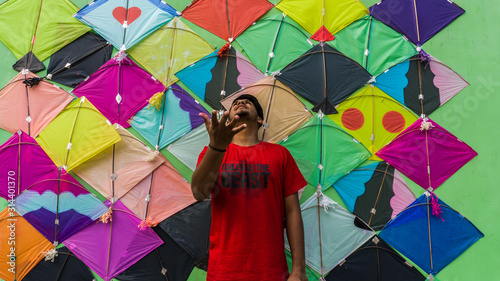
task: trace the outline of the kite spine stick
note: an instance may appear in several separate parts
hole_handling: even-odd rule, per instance
[[[420,46],[420,38],[419,25],[417,9],[416,4],[416,0],[413,0],[414,7],[415,19],[416,28],[417,38],[418,44],[416,45]]]
[[[59,202],[60,198],[59,196],[60,192],[60,188],[61,178],[62,167],[59,167],[58,170],[59,170],[58,175],[57,191],[56,204],[56,210],[55,227],[54,246],[57,246],[58,242],[57,236],[59,223],[59,219],[58,215],[59,209]]]
[[[228,30],[228,37],[229,35],[228,41],[232,42],[232,37],[230,23],[229,8],[228,1],[230,0],[226,0],[226,12],[227,16]]]
[[[427,203],[427,211],[428,229],[429,245],[430,263],[431,271],[433,271],[433,267],[432,250],[432,246],[431,233],[430,216],[430,212],[429,208],[430,204],[429,202],[429,198],[428,196],[426,197]]]
[[[72,143],[72,140],[76,125],[79,115],[82,105],[85,99],[85,97],[83,97],[82,96],[81,101],[79,104],[78,110],[75,117],[73,124],[72,130],[70,136],[69,142],[67,143]],[[69,157],[70,149],[67,149],[67,153],[66,154],[64,167],[67,167],[64,169],[67,169],[68,165],[68,161]]]
[[[386,176],[388,171],[389,166],[390,165],[386,164],[386,168],[384,173],[383,178],[379,187],[379,189],[374,205],[373,210],[376,210],[377,204],[378,206],[378,201],[380,197],[383,186],[384,185]],[[371,220],[372,222],[373,217],[375,214],[375,212],[372,212],[370,216],[370,218],[368,222],[368,225],[371,225]],[[378,257],[378,250],[377,252],[377,259]],[[377,279],[380,280],[380,279],[381,278]]]
[[[281,20],[276,34],[274,40],[273,46],[270,54],[273,54],[272,56],[270,55],[269,57],[268,64],[266,70],[266,76],[267,74],[268,76],[271,63],[274,57],[274,54],[277,44],[281,30],[285,17],[284,13]]]

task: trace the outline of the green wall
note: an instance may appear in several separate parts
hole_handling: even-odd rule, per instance
[[[500,47],[500,40],[497,35],[500,28],[500,22],[497,17],[500,13],[500,2],[493,0],[461,0],[456,3],[466,10],[465,14],[459,18],[423,46],[424,50],[443,62],[464,77],[471,85],[431,115],[432,119],[464,141],[480,154],[460,170],[437,189],[436,193],[439,197],[466,217],[486,235],[437,275],[437,279],[444,281],[479,280],[493,281],[500,280],[499,254],[500,250],[500,228],[496,223],[496,217],[500,212],[496,199],[500,199],[500,192],[497,185],[500,185],[499,154],[494,146],[500,135],[497,130],[500,119],[494,109],[500,102],[500,80],[496,76],[500,71],[500,55],[498,51]],[[0,41],[0,85],[4,85],[17,74],[10,66],[17,60]],[[190,172],[171,156],[167,156],[186,178],[190,178]],[[189,280],[204,280],[205,273],[196,270]],[[418,197],[424,191],[408,180],[411,188]],[[0,144],[12,135],[0,129]],[[82,7],[90,1],[84,0],[72,0],[78,7]],[[184,0],[170,0],[173,6],[185,6]],[[368,7],[378,2],[373,0],[360,0]],[[336,200],[341,201],[331,188],[327,193]],[[6,202],[0,202],[1,207]]]

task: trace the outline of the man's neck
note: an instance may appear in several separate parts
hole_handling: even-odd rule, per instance
[[[234,136],[232,140],[232,143],[240,146],[251,146],[259,143],[260,141],[258,138],[258,125],[257,123],[245,122],[244,120],[240,120],[239,124],[238,124],[234,127],[236,127],[245,123],[247,124],[247,127],[243,130],[235,135]]]

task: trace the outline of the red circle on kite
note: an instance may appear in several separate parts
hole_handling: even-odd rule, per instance
[[[406,122],[402,114],[396,111],[388,111],[383,117],[382,123],[384,128],[389,132],[392,133],[398,133],[402,131],[404,129]]]
[[[364,122],[364,116],[362,112],[358,109],[354,108],[349,108],[343,112],[341,117],[341,121],[345,128],[349,129],[350,130],[357,130],[361,128],[363,126]]]

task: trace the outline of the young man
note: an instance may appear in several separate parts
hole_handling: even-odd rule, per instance
[[[263,111],[258,101],[253,95],[240,95],[218,122],[215,111],[213,111],[211,121],[206,114],[201,113],[210,137],[210,143],[201,153],[195,170],[192,177],[192,193],[197,200],[203,200],[212,194],[212,223],[210,237],[210,248],[207,281],[307,281],[305,270],[304,237],[301,213],[297,191],[307,184],[287,149],[279,145],[258,141],[258,130],[263,121]],[[292,254],[292,271],[289,275],[284,250],[284,239],[283,230],[285,225]]]

